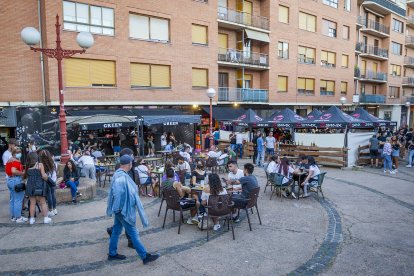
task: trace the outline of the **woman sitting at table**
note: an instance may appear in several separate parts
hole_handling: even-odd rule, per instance
[[[283,175],[284,177],[282,182],[283,186],[287,187],[290,192],[290,193],[293,198],[297,198],[296,197],[291,186],[293,182],[293,180],[291,177],[294,172],[294,171],[293,167],[289,164],[289,161],[287,157],[283,157],[279,166],[278,167],[277,173]],[[287,197],[286,193],[287,192],[283,191],[283,196]]]
[[[167,161],[166,163],[165,161],[164,172],[165,172],[169,169],[172,168],[174,171],[174,165],[171,161]],[[180,180],[179,176],[175,171],[174,173],[174,181],[180,182]],[[167,175],[165,174],[164,174],[162,178],[162,181],[165,181],[167,179]]]
[[[267,164],[266,172],[269,174],[273,173],[277,173],[279,169],[280,166],[279,165],[280,161],[278,156],[277,155],[273,155],[271,156],[270,157],[270,161],[268,165]]]
[[[79,185],[79,174],[77,169],[73,161],[69,160],[66,164],[65,168],[64,169],[64,182],[69,189],[70,187],[72,199],[72,203],[76,204],[77,203],[76,198],[78,194],[77,186]]]
[[[145,195],[145,191],[144,187],[148,185],[152,188],[153,192],[154,190],[154,185],[157,184],[153,182],[157,182],[157,179],[153,179],[150,172],[149,168],[146,164],[144,158],[140,158],[136,161],[139,165],[134,169],[138,172],[140,183],[142,187],[141,193],[144,197]],[[151,193],[146,194],[150,197],[154,195]]]
[[[301,184],[303,188],[304,193],[302,197],[306,198],[306,197],[310,196],[308,194],[308,187],[312,188],[317,186],[318,184],[318,175],[320,174],[320,170],[313,156],[309,156],[308,155],[307,160],[309,167],[309,174]]]
[[[196,168],[192,173],[191,180],[191,184],[193,185],[200,184],[204,184],[206,176],[207,175],[205,170],[204,167],[204,162],[200,160],[197,163]]]
[[[201,195],[201,201],[203,206],[207,206],[208,204],[208,200],[210,195],[226,195],[228,194],[226,190],[222,187],[221,181],[218,175],[216,174],[212,174],[208,176],[209,182],[209,186],[206,186],[203,191]],[[221,227],[218,218],[212,218],[214,225],[213,229],[214,231],[218,231]]]
[[[179,181],[175,181],[174,177],[175,171],[171,168],[166,169],[166,179],[162,183],[162,189],[164,190],[170,188],[174,188],[178,193],[180,197],[180,203],[183,209],[192,205],[196,207],[195,209],[191,209],[191,216],[187,219],[187,224],[198,224],[198,220],[197,211],[200,205],[197,194],[191,194],[191,188],[182,185]],[[191,195],[191,198],[188,196]]]

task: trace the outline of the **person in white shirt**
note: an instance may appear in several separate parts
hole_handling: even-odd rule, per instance
[[[236,143],[235,152],[237,153],[238,149],[239,151],[239,158],[242,158],[243,154],[243,135],[241,133],[237,133],[236,136]]]
[[[239,180],[240,178],[244,177],[244,173],[243,170],[239,169],[237,163],[234,161],[229,161],[227,165],[228,167],[229,172],[228,175],[228,179],[226,180],[226,184],[228,185],[232,185],[234,190],[241,189],[241,186]]]
[[[180,154],[186,161],[190,162],[192,161],[191,159],[191,155],[189,154],[190,150],[190,147],[188,146],[186,146],[184,151],[182,152],[180,152]]]
[[[163,150],[164,150],[167,144],[167,133],[165,132],[164,131],[160,138],[161,148]]]
[[[282,184],[284,189],[282,195],[287,198],[286,191],[284,190],[288,189],[293,198],[296,198],[295,194],[293,193],[293,189],[291,185],[293,184],[293,180],[291,177],[294,172],[294,168],[289,164],[289,161],[287,157],[283,157],[280,163],[278,168],[277,173],[283,175],[284,177],[282,181]]]
[[[102,152],[95,147],[92,148],[92,153],[91,155],[96,159],[101,158],[99,157],[103,157],[103,156]]]
[[[309,174],[301,184],[302,187],[304,192],[303,197],[309,197],[307,189],[308,185],[311,189],[318,185],[318,175],[321,173],[319,168],[313,156],[308,156],[307,158],[307,162],[309,165]]]
[[[181,180],[182,183],[185,183],[185,179],[191,179],[191,168],[188,162],[184,160],[184,158],[183,157],[179,157],[178,160],[177,168],[179,171],[180,179],[182,175],[183,176],[184,176]]]
[[[273,136],[273,132],[269,132],[268,136],[266,138],[266,143],[265,141],[266,149],[266,154],[270,155],[274,155],[274,152],[276,140]]]
[[[11,138],[8,143],[8,149],[3,153],[2,157],[3,165],[5,166],[8,161],[12,156],[12,151],[15,149],[16,145],[17,144],[15,139],[13,138]]]
[[[267,167],[266,172],[269,174],[273,173],[277,173],[279,169],[279,163],[280,161],[278,157],[279,156],[273,155],[271,156],[270,157],[270,162]]]
[[[140,158],[137,161],[138,165],[139,164],[135,169],[137,171],[139,178],[141,186],[151,185],[152,189],[154,190],[154,184],[152,180],[151,173],[147,165],[146,164],[144,159]],[[145,195],[145,188],[142,188],[141,193],[143,195]],[[153,195],[152,193],[148,193],[150,194],[146,194],[150,197],[154,196]]]
[[[226,159],[227,157],[228,159],[228,150],[225,148],[223,152],[217,159],[217,164],[221,166],[222,165],[223,165]]]
[[[220,152],[216,146],[211,146],[211,148],[208,154],[209,157],[213,158],[217,158],[221,156],[221,150]]]
[[[85,151],[84,155],[83,155],[78,159],[78,163],[81,163],[82,165],[82,170],[83,172],[86,176],[87,177],[91,179],[96,180],[96,170],[94,160],[95,159],[91,156],[89,151]]]

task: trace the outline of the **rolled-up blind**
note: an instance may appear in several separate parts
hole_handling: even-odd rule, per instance
[[[194,24],[192,24],[192,42],[198,44],[207,44],[207,27],[205,26]]]
[[[151,86],[150,73],[150,64],[132,63],[130,64],[131,74],[131,86],[134,86],[147,87]]]
[[[192,86],[195,87],[207,87],[208,85],[208,70],[206,69],[193,68],[192,71]]]
[[[65,86],[69,87],[72,86],[80,86],[84,87],[87,86],[91,86],[90,77],[90,67],[89,60],[85,59],[72,58],[64,59],[64,68],[65,82]]]
[[[90,60],[90,68],[91,82],[92,86],[101,86],[99,85],[115,86],[116,80],[115,66],[115,62],[113,61],[95,60]]]
[[[151,65],[151,86],[154,87],[170,87],[170,66],[166,65]]]
[[[289,79],[285,76],[278,76],[278,91],[283,92],[287,91],[287,79]]]

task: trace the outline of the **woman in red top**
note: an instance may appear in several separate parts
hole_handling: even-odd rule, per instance
[[[12,222],[21,223],[25,223],[28,219],[22,216],[21,215],[22,208],[22,204],[24,197],[24,191],[18,192],[15,191],[15,186],[22,183],[22,176],[24,175],[23,166],[20,161],[21,155],[21,151],[18,147],[12,150],[12,156],[6,164],[5,169],[7,176],[7,185],[9,189],[10,193],[10,200],[9,204],[10,210],[10,214]]]

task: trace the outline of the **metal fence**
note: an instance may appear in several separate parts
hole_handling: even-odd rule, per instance
[[[248,102],[265,103],[269,102],[268,90],[262,89],[240,88],[219,87],[218,92],[218,101],[231,102]]]
[[[238,64],[244,64],[260,66],[268,67],[269,65],[269,61],[268,56],[267,54],[257,53],[245,51],[240,51],[235,49],[231,49],[219,48],[218,59],[218,61],[224,62],[228,62]]]
[[[238,24],[241,24],[258,28],[269,30],[269,19],[265,17],[251,14],[249,13],[238,11],[233,10],[226,7],[218,7],[218,19],[231,22]]]

